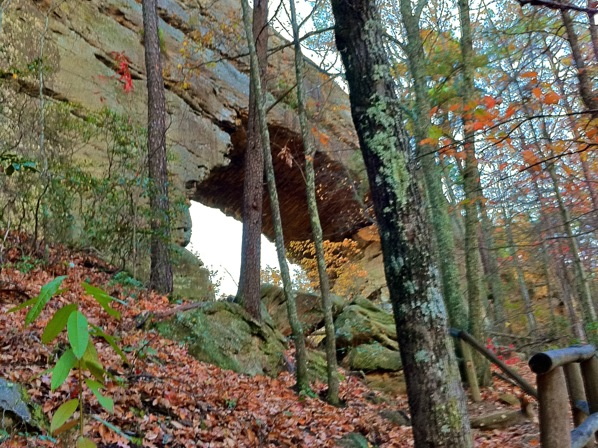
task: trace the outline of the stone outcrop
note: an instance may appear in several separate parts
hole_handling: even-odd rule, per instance
[[[288,319],[285,295],[281,287],[268,284],[263,284],[261,292],[262,303],[273,320],[277,328],[283,335],[288,336],[292,333]],[[299,291],[296,296],[297,311],[302,323],[304,331],[307,335],[312,332],[324,324],[324,316],[322,310],[320,295]],[[345,305],[344,300],[340,297],[331,294],[331,299],[333,306],[333,316],[339,315]]]
[[[232,0],[159,0],[160,38],[163,56],[169,118],[168,145],[172,158],[169,167],[174,176],[173,186],[185,192],[187,197],[221,209],[227,214],[240,219],[248,93],[248,67],[240,16],[240,4]],[[107,107],[143,125],[146,119],[146,101],[141,4],[134,0],[88,0],[76,2],[58,2],[31,0],[13,0],[3,11],[0,39],[6,54],[0,66],[5,78],[11,79],[14,88],[34,99],[40,94],[36,77],[18,76],[16,67],[25,67],[42,57],[48,69],[44,83],[44,95],[54,101],[69,105],[72,114],[84,118],[88,112]],[[350,168],[360,164],[347,96],[340,87],[312,64],[308,64],[306,83],[313,123],[321,148],[315,158],[324,232],[329,239],[336,240],[351,236],[356,230],[372,221],[364,212]],[[309,238],[310,228],[306,210],[302,165],[302,146],[292,95],[277,103],[270,111],[268,116],[281,200],[281,207],[287,241]],[[274,34],[269,45],[275,50],[269,59],[268,84],[268,104],[274,104],[293,83],[293,50]],[[133,90],[127,93],[123,89],[119,67],[124,57],[131,75]],[[79,154],[86,160],[97,160],[100,153],[91,141]],[[272,230],[266,199],[264,232],[271,236]],[[293,162],[278,156],[283,147]]]
[[[178,313],[174,317],[156,324],[157,328],[165,337],[185,343],[188,347],[189,353],[199,360],[213,364],[222,368],[252,375],[258,374],[275,376],[285,368],[283,353],[286,348],[285,338],[275,329],[271,319],[265,315],[262,323],[255,322],[239,304],[223,301],[207,302],[197,309]]]

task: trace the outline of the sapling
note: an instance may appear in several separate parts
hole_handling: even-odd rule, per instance
[[[79,434],[76,444],[77,448],[97,447],[95,443],[84,435],[85,409],[83,386],[87,386],[102,407],[111,413],[115,412],[112,398],[105,396],[101,391],[105,386],[106,372],[99,358],[92,338],[99,337],[105,340],[126,363],[126,356],[117,344],[114,337],[106,333],[99,327],[89,323],[87,316],[81,311],[77,303],[70,303],[57,310],[44,328],[41,339],[44,344],[58,344],[55,339],[66,329],[69,348],[63,352],[52,369],[50,386],[52,391],[60,387],[71,374],[76,375],[78,381],[77,396],[60,405],[52,417],[49,431],[54,435],[59,435],[79,425]],[[37,319],[44,308],[53,297],[64,290],[59,289],[66,276],[60,276],[44,285],[37,296],[8,311],[13,312],[30,307],[25,317],[25,325],[29,325]],[[90,296],[112,317],[120,319],[121,313],[110,305],[117,300],[101,289],[83,282],[84,291]],[[78,419],[72,417],[78,409]]]

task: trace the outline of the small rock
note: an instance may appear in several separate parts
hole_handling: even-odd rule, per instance
[[[398,426],[412,426],[409,418],[404,412],[399,410],[395,411],[391,410],[381,410],[379,415],[392,423]]]

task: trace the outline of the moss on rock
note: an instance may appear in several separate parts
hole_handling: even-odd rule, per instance
[[[341,349],[376,342],[390,349],[398,350],[398,345],[396,339],[396,328],[392,314],[389,313],[379,308],[366,299],[358,298],[351,305],[347,306],[337,318],[335,322],[337,342],[337,347]]]
[[[399,351],[389,349],[378,343],[360,345],[351,349],[345,359],[345,363],[346,367],[352,370],[358,370],[366,372],[377,371],[397,371],[402,369],[402,363]]]
[[[224,368],[251,375],[261,374],[273,376],[277,374],[284,368],[283,353],[286,347],[284,337],[270,325],[265,322],[261,324],[253,320],[242,307],[234,303],[218,301],[216,302],[206,302],[204,306],[190,311],[180,313],[168,320],[156,324],[158,330],[164,336],[187,344],[192,355],[199,360]]]

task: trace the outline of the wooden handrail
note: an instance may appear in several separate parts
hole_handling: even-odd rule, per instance
[[[531,370],[536,373],[538,392],[540,431],[540,443],[543,448],[581,448],[585,446],[593,446],[592,441],[598,428],[598,360],[595,347],[591,345],[577,346],[548,351],[536,354],[530,359],[529,364]],[[572,431],[568,413],[563,411],[569,404],[572,408],[575,427]],[[579,403],[587,402],[590,414],[589,416],[581,410]]]

